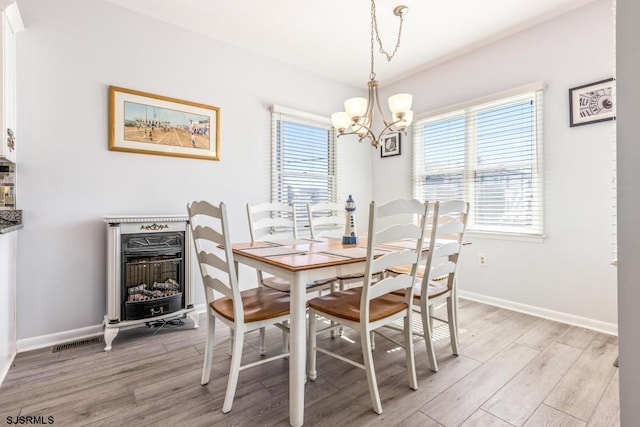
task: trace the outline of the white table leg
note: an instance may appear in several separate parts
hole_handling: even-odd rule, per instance
[[[306,291],[304,274],[299,273],[295,275],[295,280],[291,287],[290,296],[290,312],[291,316],[290,325],[290,365],[289,370],[290,374],[289,383],[290,415],[290,424],[295,427],[302,426],[304,421],[304,400],[305,378],[306,356]]]

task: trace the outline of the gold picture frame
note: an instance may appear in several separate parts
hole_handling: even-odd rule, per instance
[[[212,160],[220,160],[220,109],[217,107],[114,86],[109,86],[109,150]]]

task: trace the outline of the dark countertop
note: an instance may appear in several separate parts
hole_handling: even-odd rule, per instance
[[[4,234],[23,228],[22,217],[22,210],[0,210],[0,234]]]

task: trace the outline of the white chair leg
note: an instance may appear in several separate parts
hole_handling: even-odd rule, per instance
[[[459,353],[458,332],[457,319],[457,299],[453,294],[447,298],[448,322],[449,326],[451,345],[453,354],[457,356]]]
[[[260,338],[259,345],[259,354],[262,355],[266,354],[265,334],[265,327],[263,327],[259,329]]]
[[[283,347],[282,352],[285,353],[289,352],[289,339],[290,335],[288,331],[284,329],[282,331]],[[290,321],[287,320],[283,321],[283,326],[284,326],[288,328],[289,326],[289,322]]]
[[[343,335],[344,337],[344,328],[341,324],[337,329],[338,336],[342,337]],[[339,291],[344,291],[345,289],[345,282],[342,280],[340,280],[339,283]]]
[[[229,328],[229,341],[228,352],[229,356],[232,356],[233,355],[234,337],[234,329],[230,327]]]
[[[431,329],[433,332],[434,326],[434,320],[432,316],[433,316],[434,312],[434,308],[435,308],[433,304],[430,304],[429,307],[429,320]]]
[[[371,349],[371,351],[374,351],[375,349],[375,335],[374,331],[370,331]]]
[[[382,408],[378,390],[372,353],[370,337],[370,333],[363,327],[360,332],[362,349],[366,374],[369,387],[370,395],[371,400],[374,412],[378,414],[382,414]]]
[[[330,334],[331,338],[335,338],[336,334],[336,327],[335,329],[336,324],[334,321],[330,321],[331,331],[330,329]],[[336,283],[332,283],[330,286],[330,292],[332,292],[332,293],[336,291]]]
[[[201,385],[205,385],[208,384],[210,378],[211,366],[213,357],[213,353],[215,333],[215,317],[209,313],[207,313],[208,319],[207,328],[207,336],[206,340],[204,360],[202,376],[201,381]]]
[[[223,413],[227,413],[232,409],[233,401],[237,385],[239,374],[242,354],[244,335],[244,328],[237,326],[234,332],[233,347],[233,351],[226,393],[222,411]]]
[[[429,363],[432,371],[437,373],[438,369],[435,354],[435,350],[433,344],[433,332],[431,327],[429,306],[421,302],[421,311],[422,323],[427,354],[429,359]]]
[[[416,373],[415,360],[414,350],[413,345],[413,337],[411,319],[411,308],[408,314],[404,319],[404,332],[405,352],[406,362],[409,380],[409,385],[412,390],[417,390],[418,386]]]
[[[309,323],[309,346],[308,350],[309,358],[309,368],[308,377],[311,381],[315,381],[317,379],[316,360],[317,353],[316,348],[316,317],[314,309],[309,309],[309,315],[308,313]]]

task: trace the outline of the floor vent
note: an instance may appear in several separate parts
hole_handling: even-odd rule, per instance
[[[53,347],[52,352],[58,352],[62,351],[76,348],[89,345],[97,344],[103,342],[103,336],[95,336],[97,337],[88,338],[75,341],[67,343],[57,345]]]

